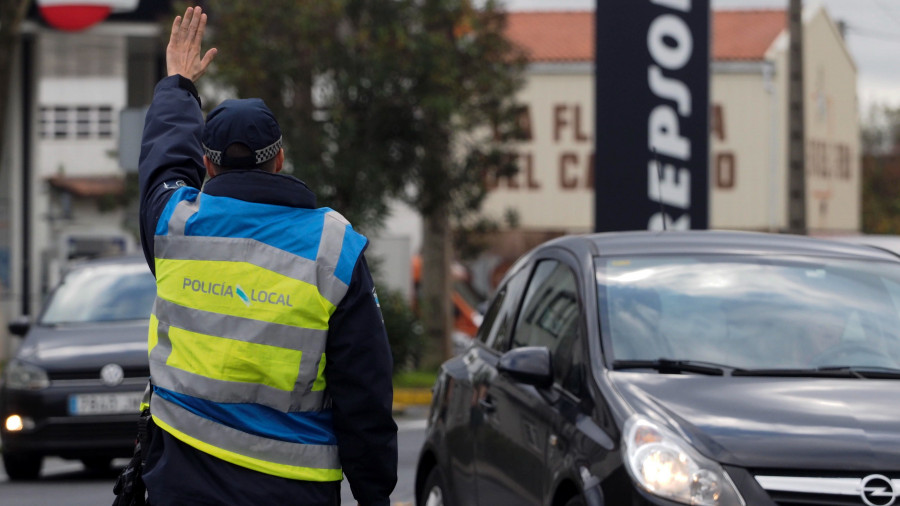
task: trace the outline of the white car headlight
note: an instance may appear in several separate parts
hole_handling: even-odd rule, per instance
[[[42,369],[36,366],[25,363],[18,360],[11,360],[7,366],[5,373],[5,380],[7,388],[21,390],[39,390],[48,387],[50,383],[47,373]]]
[[[746,506],[725,470],[717,463],[701,455],[680,437],[643,417],[633,416],[626,422],[623,437],[623,445],[625,456],[625,466],[631,476],[639,486],[654,495],[685,504],[707,506]]]

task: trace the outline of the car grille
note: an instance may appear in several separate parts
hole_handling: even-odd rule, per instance
[[[869,473],[825,472],[814,475],[788,475],[762,471],[753,473],[756,480],[778,506],[864,506],[868,504],[879,505],[895,504],[900,497],[900,471],[879,473]],[[866,501],[863,498],[864,483],[866,491]]]
[[[100,368],[95,369],[67,371],[51,371],[48,378],[52,381],[87,380],[95,380],[100,381]],[[141,368],[128,368],[124,369],[124,375],[125,379],[140,379],[145,380],[150,376],[149,368],[143,367]]]

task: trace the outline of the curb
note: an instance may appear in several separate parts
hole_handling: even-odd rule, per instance
[[[395,388],[393,392],[393,398],[394,404],[426,406],[430,405],[432,400],[432,393],[430,388]]]
[[[430,388],[395,388],[393,392],[393,401],[392,410],[395,415],[401,415],[406,413],[409,408],[421,408],[431,406],[432,393]]]

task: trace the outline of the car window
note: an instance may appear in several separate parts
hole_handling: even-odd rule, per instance
[[[579,301],[575,274],[568,266],[555,260],[544,260],[537,265],[534,275],[528,287],[515,329],[512,347],[537,346],[546,347],[550,350],[555,380],[570,390],[577,390],[580,383],[580,372],[584,358],[580,344],[582,313]]]
[[[597,279],[602,333],[609,338],[615,360],[692,360],[748,369],[806,369],[822,367],[865,367],[900,368],[900,307],[897,303],[900,270],[895,263],[805,256],[685,255],[598,259]]]
[[[156,294],[155,280],[146,265],[141,263],[129,263],[125,264],[106,264],[80,268],[67,274],[49,299],[40,321],[44,325],[52,325],[64,323],[79,323],[136,320],[149,318]]]
[[[521,269],[515,274],[498,290],[498,294],[503,293],[502,299],[499,303],[496,316],[492,318],[492,323],[482,323],[485,333],[486,345],[499,352],[505,352],[509,346],[509,340],[512,323],[528,276],[529,269]]]
[[[496,293],[492,302],[485,315],[477,333],[477,339],[483,343],[487,343],[494,321],[499,313],[507,292],[507,288],[505,286]]]

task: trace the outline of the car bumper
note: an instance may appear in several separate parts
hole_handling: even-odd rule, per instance
[[[69,397],[85,392],[51,388],[40,391],[3,391],[0,395],[0,436],[4,453],[25,453],[41,455],[53,455],[65,458],[80,458],[98,456],[111,457],[128,457],[132,455],[137,432],[138,412],[90,415],[73,415],[69,413]],[[5,424],[8,417],[15,414],[22,418],[25,426],[22,430],[8,431]],[[141,392],[133,388],[116,390],[110,389],[109,393]]]

